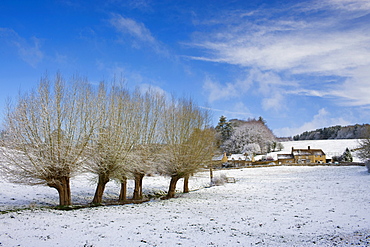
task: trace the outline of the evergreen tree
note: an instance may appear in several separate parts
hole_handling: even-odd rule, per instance
[[[265,126],[266,124],[267,123],[265,119],[264,120],[262,116],[261,115],[258,119],[258,121],[264,124]]]
[[[350,151],[347,147],[341,158],[342,161],[345,162],[352,162],[353,160],[353,159]]]
[[[232,126],[230,122],[228,122],[226,117],[225,116],[221,116],[218,124],[216,127],[216,131],[218,132],[219,136],[219,145],[220,145],[224,142],[230,138],[232,131]]]

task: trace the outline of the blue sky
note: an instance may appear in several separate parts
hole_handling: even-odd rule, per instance
[[[361,124],[370,122],[370,0],[269,1],[253,0],[246,1],[200,0],[195,1],[147,0],[113,0],[79,1],[65,0],[25,1],[3,0],[0,4],[0,111],[4,112],[6,98],[16,98],[19,91],[27,91],[36,86],[40,78],[46,73],[52,77],[58,71],[67,79],[75,74],[86,77],[95,84],[103,80],[109,82],[115,77],[123,77],[130,88],[151,86],[177,96],[192,96],[200,106],[212,109],[215,125],[222,114],[229,118],[243,119],[263,117],[277,136],[291,136],[308,130],[335,125]]]

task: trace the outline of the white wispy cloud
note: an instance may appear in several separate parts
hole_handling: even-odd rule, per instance
[[[109,18],[109,22],[116,30],[116,31],[123,35],[130,35],[133,39],[132,46],[136,48],[140,48],[143,46],[151,47],[155,52],[164,56],[169,56],[169,53],[165,46],[153,36],[150,30],[146,27],[144,23],[135,20],[127,17],[123,17],[122,15],[118,14],[112,14],[110,20]]]
[[[130,7],[132,8],[144,10],[149,10],[147,9],[151,10],[151,1],[149,0],[129,0],[131,1],[127,1]]]
[[[35,67],[44,59],[44,54],[41,49],[41,40],[35,37],[32,37],[28,40],[20,36],[17,32],[12,29],[6,28],[0,28],[0,38],[8,45],[17,49],[18,56],[25,62],[29,64],[30,66]]]
[[[370,2],[366,0],[328,0],[326,1],[317,1],[315,5],[318,6],[316,5],[322,6],[320,5],[329,6],[335,9],[344,10],[346,14],[348,10],[354,12],[352,11],[357,11],[352,14],[357,14],[368,13],[366,12],[370,7]],[[359,13],[356,12],[359,11]]]
[[[229,99],[229,98],[242,93],[246,90],[243,86],[243,83],[238,82],[236,83],[227,83],[223,85],[217,81],[216,81],[208,76],[206,76],[205,81],[203,85],[203,89],[209,92],[209,101],[212,102],[216,101],[220,99]]]
[[[245,119],[252,118],[253,116],[253,114],[251,113],[249,108],[242,102],[238,101],[229,108],[234,110],[231,111],[229,110],[215,108],[211,107],[207,107],[201,106],[201,108],[208,110],[219,115],[222,114],[220,115],[228,116],[228,119],[232,119],[234,118],[241,119]]]
[[[262,10],[242,16],[238,14],[225,21],[225,25],[218,24],[217,29],[210,33],[198,33],[195,37],[192,45],[206,52],[203,56],[192,57],[192,59],[231,64],[253,71],[257,70],[264,74],[274,73],[277,78],[281,77],[281,73],[291,76],[305,75],[314,76],[333,76],[342,78],[336,84],[336,88],[332,88],[324,82],[316,87],[307,82],[303,83],[296,81],[294,88],[289,88],[290,92],[302,92],[306,95],[320,91],[325,88],[325,92],[315,96],[330,97],[339,97],[341,104],[356,105],[370,105],[370,98],[358,96],[365,91],[370,91],[370,74],[365,72],[370,65],[370,25],[370,6],[369,1],[357,0],[332,0],[328,1],[311,1],[306,4],[297,4],[284,9]],[[269,81],[254,79],[262,88],[273,84],[273,89],[280,94],[276,99],[266,99],[270,95],[265,95],[264,107],[267,109],[277,105],[282,100],[288,85],[291,81],[286,82],[282,78]],[[229,94],[236,94],[237,82],[230,82],[226,85],[206,82],[204,82],[209,92],[210,100],[216,100],[221,91],[229,89]],[[355,83],[356,87],[349,87]]]
[[[342,126],[348,125],[351,123],[350,122],[341,117],[333,117],[325,108],[321,108],[316,115],[314,115],[312,120],[303,124],[302,126],[296,127],[288,127],[274,130],[274,133],[278,136],[291,136],[303,133],[304,131],[308,131],[317,129],[329,126],[340,125],[344,125]]]
[[[223,84],[207,76],[204,81],[203,88],[208,94],[208,99],[211,103],[218,100],[239,99],[245,98],[246,95],[251,94],[262,96],[262,107],[266,110],[280,110],[283,106],[284,97],[282,96],[287,93],[279,92],[278,88],[295,86],[295,82],[284,81],[274,72],[270,71],[264,72],[256,68],[254,68],[245,73],[244,78],[239,78],[232,82],[225,83]],[[257,86],[253,86],[253,85],[257,84]]]
[[[112,14],[112,19],[111,17],[110,22],[117,30],[118,31],[123,33],[127,33],[140,40],[144,42],[154,43],[156,42],[149,29],[146,28],[144,24],[136,21],[130,18],[126,18],[118,14]]]
[[[106,80],[116,82],[122,83],[128,87],[128,89],[133,90],[137,88],[141,90],[141,92],[145,92],[149,90],[165,95],[167,99],[171,99],[171,94],[163,89],[163,88],[160,86],[164,84],[147,76],[146,76],[144,72],[137,70],[119,63],[106,63],[102,61],[96,61],[96,67],[101,71],[106,72],[107,76]]]
[[[352,71],[352,76],[349,76],[345,81],[340,87],[336,87],[330,90],[328,93],[329,94],[340,98],[341,100],[339,103],[343,105],[358,106],[370,106],[370,99],[369,95],[370,89],[370,71],[368,66],[362,66],[357,68]]]

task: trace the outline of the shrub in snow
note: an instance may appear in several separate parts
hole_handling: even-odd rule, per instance
[[[224,174],[220,174],[220,176],[214,177],[212,181],[212,185],[219,186],[224,185],[227,181],[227,176]]]
[[[166,191],[160,190],[151,190],[153,191],[148,191],[150,192],[146,193],[146,197],[150,198],[148,199],[155,198],[160,198],[164,197],[167,193]]]

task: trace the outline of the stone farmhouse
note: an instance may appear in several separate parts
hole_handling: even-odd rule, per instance
[[[309,145],[307,149],[294,149],[292,146],[292,150],[290,154],[278,154],[277,156],[277,160],[278,164],[286,164],[293,163],[302,164],[317,163],[319,164],[326,163],[326,154],[320,149],[311,149]]]

